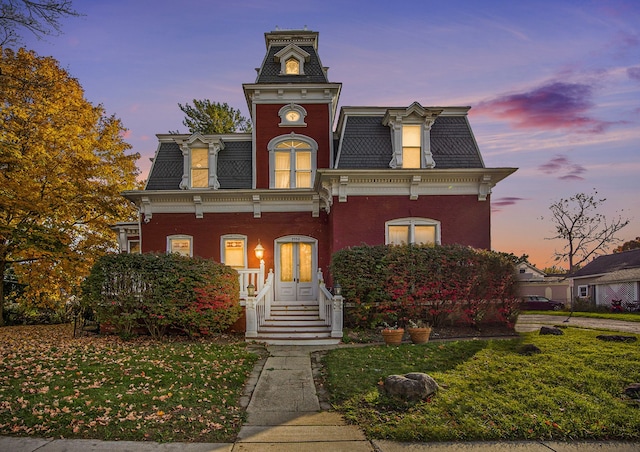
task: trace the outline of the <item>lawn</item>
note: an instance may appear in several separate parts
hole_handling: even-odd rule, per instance
[[[369,438],[415,441],[485,440],[598,439],[640,440],[640,405],[625,396],[623,390],[626,385],[640,381],[640,342],[628,343],[603,342],[595,338],[600,332],[567,328],[563,336],[541,336],[537,333],[523,334],[520,339],[434,342],[419,346],[404,344],[398,347],[374,346],[331,350],[324,358],[326,385],[334,406],[352,422],[361,426]],[[380,384],[387,375],[408,373],[414,371],[429,373],[442,386],[437,394],[428,400],[416,403],[405,403],[390,399],[379,392]],[[535,344],[542,352],[528,356],[518,353],[523,344]]]
[[[258,356],[248,351],[243,342],[219,344],[214,341],[171,340],[156,342],[145,339],[125,341],[115,336],[72,338],[72,328],[68,325],[0,327],[0,435],[128,440],[218,442],[233,441],[246,415],[238,402],[247,378]]]
[[[570,316],[575,317],[598,318],[616,320],[636,322],[640,322],[640,313],[625,312],[621,313],[599,312],[584,312],[574,311],[571,315],[569,311],[523,311],[522,314],[553,315],[562,317],[566,317]]]

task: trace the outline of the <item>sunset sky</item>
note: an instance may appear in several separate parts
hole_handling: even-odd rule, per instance
[[[249,1],[161,0],[74,0],[74,7],[84,17],[63,19],[62,35],[39,40],[25,34],[24,45],[43,56],[53,56],[83,85],[89,102],[103,104],[109,114],[117,115],[128,129],[127,140],[142,157],[138,164],[145,176],[157,146],[155,134],[174,130],[187,131],[177,104],[205,98],[237,107],[248,117],[241,83],[253,83],[265,52],[264,33],[276,29],[309,29],[319,32],[319,54],[332,82],[343,83],[340,106],[407,106],[415,101],[424,106],[471,106],[470,121],[487,167],[516,167],[520,169],[493,189],[492,245],[494,250],[529,255],[531,262],[541,268],[555,264],[552,253],[564,243],[545,239],[555,234],[547,206],[558,199],[593,190],[607,200],[601,212],[611,219],[620,215],[632,221],[618,236],[625,241],[640,235],[640,2],[636,0],[530,0],[369,1],[253,0]]]

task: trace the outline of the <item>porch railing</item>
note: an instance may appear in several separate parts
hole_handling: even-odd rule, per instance
[[[265,281],[265,265],[262,260],[258,269],[253,268],[238,269],[240,292],[240,299],[247,299],[248,295],[247,287],[251,284],[255,287],[255,293],[259,293],[263,288]]]
[[[331,327],[331,338],[341,338],[343,334],[343,297],[340,295],[333,295],[326,287],[322,272],[319,268],[318,273],[319,292],[318,296],[319,308],[319,315],[322,320],[324,320],[326,325]]]
[[[274,275],[272,270],[270,270],[266,280],[255,296],[250,297],[246,296],[246,330],[245,337],[250,338],[257,337],[259,326],[263,325],[265,321],[269,319],[271,310],[271,304],[273,300],[274,293],[273,288]]]

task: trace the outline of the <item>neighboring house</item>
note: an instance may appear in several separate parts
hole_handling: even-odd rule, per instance
[[[517,169],[511,168],[486,168],[467,119],[468,107],[424,107],[417,102],[400,107],[337,107],[342,84],[329,82],[328,69],[322,65],[318,52],[318,32],[303,30],[265,32],[266,52],[254,82],[242,85],[253,125],[253,132],[215,135],[158,134],[159,143],[145,189],[123,193],[140,208],[139,230],[127,224],[119,228],[122,247],[138,243],[142,252],[173,252],[216,259],[239,270],[241,274],[241,297],[250,297],[247,281],[257,286],[258,323],[267,321],[275,307],[290,311],[320,309],[320,317],[331,317],[323,309],[331,310],[330,295],[322,284],[324,277],[330,282],[329,267],[332,253],[348,246],[409,243],[462,244],[484,249],[491,249],[491,217],[490,196],[492,187]],[[268,338],[261,324],[257,334],[248,323],[247,337]],[[266,280],[251,270],[261,266],[273,271]],[[251,318],[252,300],[248,300],[247,316]],[[265,315],[260,305],[266,299]]]
[[[622,300],[622,306],[628,309],[637,308],[638,304],[640,288],[640,249],[627,251],[598,257],[572,275],[574,291],[576,297],[590,302],[596,306],[610,307],[612,300]]]
[[[518,293],[522,296],[532,295],[543,296],[549,299],[562,302],[567,306],[570,306],[571,300],[571,284],[566,275],[557,274],[549,275],[529,263],[523,262],[516,266],[518,283]]]

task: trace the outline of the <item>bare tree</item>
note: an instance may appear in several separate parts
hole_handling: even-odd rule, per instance
[[[561,251],[555,251],[555,260],[560,262],[569,261],[569,273],[571,273],[592,258],[602,254],[613,244],[622,241],[615,237],[616,233],[627,225],[630,221],[619,216],[613,219],[608,219],[602,214],[597,212],[607,198],[597,199],[597,190],[592,194],[579,193],[568,198],[554,202],[549,208],[552,214],[551,219],[555,226],[556,235],[547,239],[551,240],[560,239],[566,243]]]
[[[22,43],[18,28],[25,28],[31,32],[40,39],[48,35],[57,35],[61,32],[60,19],[66,16],[81,16],[78,12],[72,9],[72,0],[42,0],[38,1],[24,0],[0,0],[0,46],[10,47]]]

